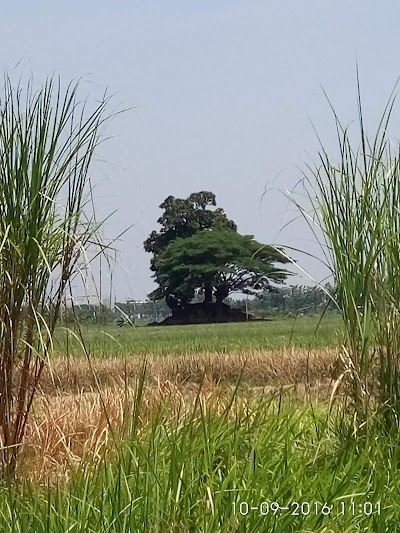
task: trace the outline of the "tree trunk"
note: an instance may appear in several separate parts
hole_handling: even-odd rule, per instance
[[[166,303],[171,310],[173,311],[177,309],[179,302],[177,298],[173,295],[168,293],[165,299]]]
[[[204,291],[204,303],[209,304],[207,303],[212,303],[212,298],[213,294],[212,287],[211,285],[206,285]]]
[[[215,315],[216,322],[222,322],[223,320],[224,311],[223,302],[221,299],[217,299],[216,304],[216,317]]]
[[[229,287],[227,283],[223,282],[217,286],[216,293],[216,321],[218,322],[222,322],[223,320],[224,308],[223,301],[229,294]]]

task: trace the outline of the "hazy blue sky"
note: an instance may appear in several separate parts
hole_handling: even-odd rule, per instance
[[[371,0],[312,0],[273,2],[250,0],[78,1],[60,2],[15,0],[1,4],[2,65],[10,70],[21,58],[24,71],[33,73],[37,82],[53,72],[60,73],[65,80],[86,76],[94,95],[106,87],[115,95],[114,102],[136,108],[116,119],[110,127],[113,137],[98,155],[107,161],[95,165],[97,205],[101,216],[118,209],[106,227],[108,236],[115,236],[130,224],[134,225],[119,244],[119,266],[114,269],[114,284],[117,298],[144,298],[153,288],[149,268],[150,256],[143,251],[142,242],[155,227],[160,212],[158,206],[168,194],[184,198],[193,191],[213,190],[218,202],[237,223],[240,232],[253,234],[262,242],[288,244],[313,252],[317,250],[303,224],[296,223],[279,233],[284,224],[294,216],[280,189],[293,187],[300,176],[300,168],[317,155],[317,142],[310,123],[311,119],[328,146],[334,146],[333,122],[320,85],[325,87],[345,124],[356,118],[355,63],[359,62],[366,115],[375,120],[400,72],[399,3],[393,0],[382,3]],[[327,273],[318,263],[298,257],[302,265],[319,279]],[[265,186],[279,174],[271,191],[260,201]]]

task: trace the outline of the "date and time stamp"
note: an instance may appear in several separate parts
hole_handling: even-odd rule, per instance
[[[312,501],[294,501],[287,504],[276,501],[269,502],[265,501],[259,503],[243,501],[239,502],[232,502],[234,516],[248,516],[252,514],[257,514],[262,516],[275,515],[285,513],[295,516],[319,515],[326,516],[356,516],[365,517],[373,515],[381,515],[381,502],[345,500],[332,503]]]

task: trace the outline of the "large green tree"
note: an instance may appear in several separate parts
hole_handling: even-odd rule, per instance
[[[217,315],[222,313],[222,302],[230,293],[238,291],[251,294],[256,294],[270,288],[273,283],[279,284],[284,282],[290,272],[276,265],[277,262],[282,264],[290,262],[276,247],[260,244],[250,235],[241,235],[236,230],[225,227],[217,227],[199,231],[189,237],[175,239],[155,258],[154,265],[155,274],[153,276],[159,285],[158,290],[154,292],[152,297],[174,295],[178,300],[187,301],[194,297],[196,292],[202,292],[205,296],[205,302],[211,302],[214,295],[217,306]]]
[[[227,228],[237,231],[236,225],[233,221],[228,219],[223,209],[216,207],[216,199],[215,194],[209,191],[202,191],[191,194],[187,199],[176,198],[172,196],[167,197],[159,207],[165,211],[157,221],[161,226],[160,231],[153,231],[144,243],[144,247],[145,251],[152,253],[153,257],[151,261],[151,270],[157,274],[157,267],[156,265],[158,257],[167,247],[172,242],[179,238],[189,238],[199,231],[216,227]],[[170,303],[173,294],[167,287],[161,286],[151,293],[150,297],[156,300],[166,297]],[[190,300],[190,294],[183,299]],[[207,298],[209,299],[210,295],[208,291]]]

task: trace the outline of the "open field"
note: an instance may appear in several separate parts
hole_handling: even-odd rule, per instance
[[[0,509],[0,531],[79,532],[246,532],[318,533],[396,530],[400,512],[397,478],[398,459],[395,434],[378,441],[372,436],[363,442],[351,439],[351,421],[341,416],[344,399],[339,396],[329,414],[333,366],[338,353],[334,339],[341,322],[335,317],[328,317],[314,336],[317,318],[301,317],[293,328],[292,320],[260,323],[154,328],[89,328],[82,333],[90,356],[88,361],[77,341],[60,340],[33,408],[17,473],[20,489],[4,487]],[[290,510],[276,510],[276,502]]]
[[[261,321],[241,323],[154,327],[131,327],[127,326],[120,328],[114,325],[98,326],[82,326],[82,334],[89,353],[94,357],[115,357],[135,355],[186,355],[203,353],[226,354],[234,352],[265,351],[295,347],[305,349],[332,346],[337,345],[338,337],[337,333],[341,328],[340,316],[336,315],[326,315],[319,324],[320,316],[305,316],[295,319],[278,319],[271,321]],[[54,347],[57,355],[82,356],[84,353],[80,344],[74,337],[60,330]]]
[[[46,532],[227,531],[336,532],[359,531],[387,531],[398,515],[395,456],[382,471],[377,460],[391,445],[391,441],[369,444],[356,452],[356,442],[341,449],[340,431],[348,430],[338,416],[339,402],[328,417],[332,366],[337,354],[333,340],[340,323],[336,318],[324,321],[315,336],[316,318],[300,318],[292,332],[292,320],[251,324],[155,328],[103,328],[114,339],[92,327],[84,333],[91,357],[91,364],[79,352],[77,342],[71,351],[75,358],[66,357],[60,348],[43,378],[42,388],[34,406],[18,472],[22,491],[5,490],[0,511],[0,530]],[[352,493],[357,494],[356,504],[371,501],[374,505],[374,515],[360,517],[344,504]],[[267,509],[265,504],[256,512],[246,508],[276,501],[291,511]],[[381,503],[381,517],[376,514],[384,485],[392,488]],[[324,516],[322,508],[325,502],[332,506],[331,517]],[[297,516],[295,501],[304,503]],[[140,377],[146,359],[146,377]]]

